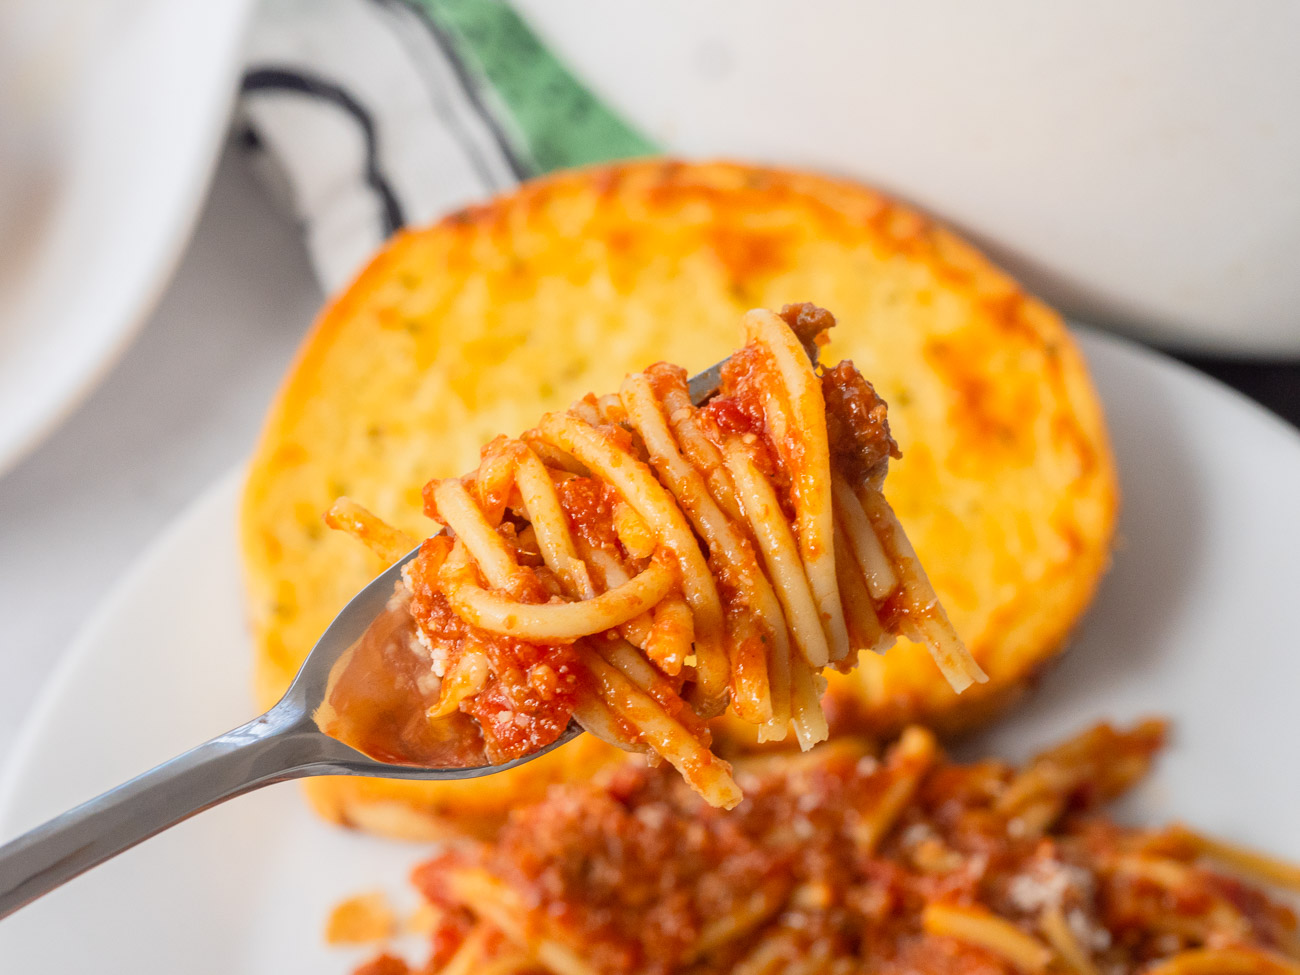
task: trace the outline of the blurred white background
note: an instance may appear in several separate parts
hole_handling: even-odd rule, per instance
[[[888,2],[884,0],[748,0],[741,16],[733,3],[690,0],[605,4],[576,0],[522,0],[517,4],[552,47],[660,144],[694,155],[729,155],[803,165],[863,179],[922,206],[972,236],[1035,290],[1071,315],[1177,348],[1300,357],[1300,4],[1284,0],[1219,3],[1212,0],[1055,0],[1017,0]]]

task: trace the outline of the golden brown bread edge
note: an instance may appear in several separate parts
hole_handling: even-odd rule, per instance
[[[320,514],[339,494],[348,494],[414,535],[428,534],[418,495],[425,480],[473,469],[479,447],[500,432],[515,434],[587,392],[613,390],[627,372],[663,358],[696,372],[735,348],[743,311],[808,299],[832,310],[840,321],[823,361],[851,358],[889,403],[891,426],[905,456],[893,466],[885,488],[959,630],[992,680],[957,697],[919,647],[902,643],[884,658],[868,657],[853,675],[832,676],[828,710],[842,730],[885,736],[914,721],[952,733],[987,720],[1021,694],[1062,647],[1107,565],[1117,506],[1116,478],[1102,412],[1079,351],[1058,317],[964,242],[926,218],[860,185],[813,174],[720,163],[645,161],[560,173],[391,241],[317,320],[279,392],[253,460],[243,499],[241,533],[262,705],[275,700],[336,610],[382,567],[352,540],[327,533]],[[619,756],[588,737],[520,769],[471,783],[427,784],[327,778],[307,787],[317,808],[330,819],[385,833],[422,838],[452,828],[489,832],[511,802],[537,795],[556,779],[589,773]],[[725,721],[718,733],[743,747],[748,730]]]

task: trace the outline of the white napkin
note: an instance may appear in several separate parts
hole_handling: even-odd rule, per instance
[[[645,153],[652,148],[572,77],[509,7],[493,0],[266,0],[250,35],[240,108],[250,156],[273,192],[300,219],[319,279],[328,292],[345,285],[388,236],[404,226],[428,224],[444,214],[512,187],[521,179],[553,167]]]

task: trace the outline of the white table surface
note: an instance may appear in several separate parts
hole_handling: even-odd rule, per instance
[[[138,338],[104,381],[72,417],[18,467],[0,479],[0,709],[0,765],[9,757],[19,728],[48,676],[78,631],[112,585],[179,511],[249,452],[278,381],[322,301],[296,227],[273,207],[234,147],[223,156],[199,224],[173,280]]]

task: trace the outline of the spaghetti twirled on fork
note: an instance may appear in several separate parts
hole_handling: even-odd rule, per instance
[[[400,595],[415,625],[410,649],[427,663],[430,721],[462,711],[477,720],[489,759],[500,762],[534,751],[557,739],[571,718],[607,741],[667,759],[713,805],[731,807],[741,799],[728,765],[712,754],[706,720],[730,706],[766,740],[783,740],[791,727],[803,749],[827,737],[820,702],[823,667],[852,668],[860,650],[884,651],[900,633],[924,643],[955,690],[986,678],[953,630],[881,489],[890,456],[899,456],[886,422],[884,402],[848,361],[819,371],[809,353],[835,320],[813,305],[794,305],[777,314],[755,310],[744,316],[746,345],[726,362],[718,394],[702,407],[691,403],[684,370],[661,362],[627,378],[617,394],[584,398],[566,413],[552,413],[519,439],[498,438],[486,447],[475,473],[426,485],[426,512],[448,530],[427,540],[407,567]],[[393,562],[414,543],[346,499],[331,509],[330,524],[351,531]]]

